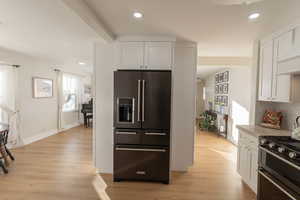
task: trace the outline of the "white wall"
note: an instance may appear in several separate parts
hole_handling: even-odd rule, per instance
[[[41,139],[57,132],[58,115],[57,94],[56,74],[54,71],[53,63],[50,61],[43,60],[26,55],[4,49],[0,49],[0,60],[6,62],[6,63],[17,64],[21,66],[18,70],[18,94],[17,107],[20,112],[20,133],[23,140],[25,144]],[[39,77],[51,79],[53,80],[54,87],[53,96],[52,98],[37,99],[33,98],[32,89],[32,77]],[[70,116],[66,117],[67,122],[74,125],[74,114],[70,114]],[[75,114],[78,116],[78,113]]]
[[[95,49],[95,107],[94,112],[95,112],[94,141],[94,158],[96,168],[102,173],[113,173],[113,163],[113,71],[115,70],[114,65],[114,44],[96,44]]]
[[[173,76],[172,103],[171,152],[171,166],[172,170],[181,171],[185,171],[193,164],[193,160],[195,116],[196,75],[196,68],[197,50],[196,45],[176,45],[175,54],[175,65],[172,72]],[[114,63],[114,44],[96,44],[95,49],[95,97],[95,112],[94,141],[94,156],[96,168],[102,173],[112,173],[113,169],[113,71],[116,70]]]

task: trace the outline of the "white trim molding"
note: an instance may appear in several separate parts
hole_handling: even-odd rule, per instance
[[[59,130],[58,129],[54,129],[44,132],[37,134],[34,136],[26,138],[23,139],[23,144],[24,146],[38,141],[57,134],[70,129],[73,128],[80,126],[81,125],[78,121],[78,123],[76,123],[69,125],[63,129]]]

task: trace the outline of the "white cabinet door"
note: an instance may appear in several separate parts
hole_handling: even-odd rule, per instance
[[[281,35],[277,38],[278,40],[278,49],[277,60],[279,61],[287,58],[291,56],[293,49],[293,31],[291,30]]]
[[[296,27],[293,31],[293,49],[294,47],[293,51],[295,52],[296,56],[299,56],[300,54],[300,26]]]
[[[169,70],[172,66],[173,55],[172,44],[171,42],[146,42],[145,45],[145,67],[148,69]]]
[[[117,47],[117,68],[124,69],[142,69],[144,65],[144,42],[120,42]]]
[[[251,189],[256,193],[257,193],[257,189],[258,173],[258,147],[252,146],[254,147],[250,147],[250,176],[249,174],[250,179],[250,181],[249,179]]]
[[[239,163],[240,170],[240,174],[243,180],[247,183],[249,182],[250,163],[249,162],[249,151],[246,145],[247,144],[243,144],[241,145],[240,154],[240,165]]]
[[[260,54],[260,60],[259,87],[259,100],[266,101],[270,101],[272,97],[272,90],[273,70],[273,40],[271,40],[261,45]]]
[[[272,101],[283,102],[290,102],[291,100],[291,75],[286,75],[278,74],[278,72],[279,72],[277,59],[278,59],[280,39],[278,38],[274,40],[274,51],[273,70],[273,74],[272,97]]]

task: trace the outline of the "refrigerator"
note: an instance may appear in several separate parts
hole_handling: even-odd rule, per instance
[[[170,132],[171,110],[171,71],[153,70],[118,70],[114,72],[114,165],[114,181],[132,180],[137,181],[157,181],[169,184],[170,168]]]

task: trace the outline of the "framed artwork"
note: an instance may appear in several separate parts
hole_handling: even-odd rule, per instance
[[[53,97],[53,80],[44,78],[35,77],[34,76],[32,80],[33,82],[33,98],[49,98]]]
[[[222,74],[219,74],[219,83],[223,83],[224,81],[224,73],[220,73]]]
[[[225,71],[227,72],[224,72],[224,82],[228,82],[229,80],[229,71]]]
[[[224,85],[219,85],[219,94],[223,94],[223,88],[224,90],[223,86]]]
[[[216,85],[215,88],[215,94],[219,94],[219,85]]]
[[[228,83],[224,84],[223,85],[223,92],[224,94],[228,94]]]
[[[219,83],[219,74],[216,74],[215,77],[215,82],[216,84]]]

